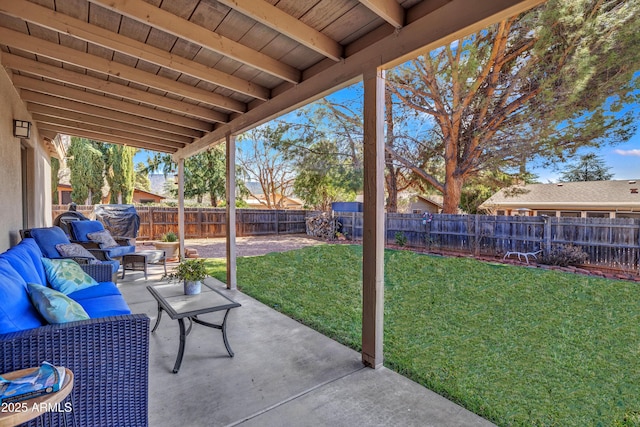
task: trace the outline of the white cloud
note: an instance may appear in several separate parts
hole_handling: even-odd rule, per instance
[[[636,156],[640,157],[640,149],[635,149],[627,150],[617,149],[616,148],[615,153],[624,156]]]

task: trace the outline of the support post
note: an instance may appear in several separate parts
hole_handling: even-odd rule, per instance
[[[364,79],[364,195],[363,254],[363,302],[362,325],[362,361],[367,367],[380,368],[383,362],[383,323],[384,301],[384,161],[384,93],[385,89],[384,70],[372,68],[365,72]]]
[[[226,243],[227,285],[227,289],[237,289],[236,266],[236,181],[235,177],[236,161],[236,151],[235,136],[227,133],[226,138],[226,232]]]
[[[184,158],[180,158],[178,161],[178,201],[179,199],[178,208],[178,224],[179,246],[179,255],[181,261],[184,258],[185,252],[184,244],[185,238],[185,223],[184,200]]]

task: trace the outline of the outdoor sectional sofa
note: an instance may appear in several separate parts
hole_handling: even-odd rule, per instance
[[[74,386],[70,398],[72,410],[47,413],[30,422],[29,426],[148,426],[148,376],[149,318],[142,314],[132,314],[117,287],[111,280],[110,267],[99,268],[90,273],[99,284],[85,289],[78,290],[68,295],[84,308],[91,319],[58,324],[48,324],[31,303],[27,289],[27,282],[47,286],[47,275],[41,258],[42,253],[33,239],[27,238],[0,255],[0,373],[38,366],[44,361],[69,368],[74,374]]]

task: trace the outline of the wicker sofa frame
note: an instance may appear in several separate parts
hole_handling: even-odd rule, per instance
[[[87,427],[123,426],[144,427],[148,426],[149,318],[142,313],[92,319],[62,324],[50,324],[35,328],[0,335],[0,372],[8,372],[29,367],[39,366],[42,361],[69,368],[74,374],[74,386],[70,396],[71,410],[66,413],[64,405],[60,411],[48,412],[29,422],[26,426],[54,427],[69,425]],[[89,267],[85,270],[99,282],[110,281],[111,271],[99,265],[94,269]]]

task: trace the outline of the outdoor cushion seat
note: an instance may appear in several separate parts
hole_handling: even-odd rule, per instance
[[[99,287],[94,286],[85,288],[71,293],[69,295],[73,300],[80,301],[96,297],[105,296],[120,295],[121,293],[117,287],[113,282],[99,282]]]
[[[121,295],[108,295],[77,300],[75,298],[73,293],[68,296],[78,302],[91,318],[98,318],[131,314],[130,309]]]

